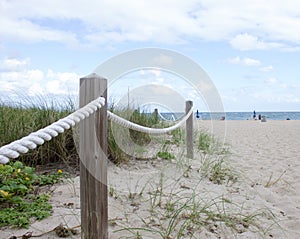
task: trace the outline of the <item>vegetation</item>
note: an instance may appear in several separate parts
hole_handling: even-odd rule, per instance
[[[228,149],[218,142],[218,140],[205,132],[198,132],[197,138],[198,154],[195,158],[200,159],[200,164],[199,169],[192,164],[195,162],[187,160],[182,154],[177,160],[178,155],[174,155],[169,152],[172,145],[177,145],[176,138],[182,140],[181,131],[171,133],[172,138],[169,138],[163,142],[162,150],[157,153],[157,157],[168,159],[176,158],[169,164],[180,161],[177,165],[181,168],[181,174],[175,176],[176,172],[174,171],[174,178],[171,183],[163,173],[150,179],[148,185],[142,187],[146,193],[130,192],[129,196],[124,195],[113,188],[109,189],[114,200],[120,200],[123,206],[126,199],[130,201],[128,208],[124,207],[125,218],[119,217],[110,221],[110,225],[115,228],[114,233],[119,233],[125,238],[145,238],[152,237],[165,239],[178,238],[198,238],[202,231],[206,236],[215,235],[211,237],[221,238],[225,231],[229,239],[232,237],[237,238],[242,234],[248,231],[256,232],[259,238],[264,238],[267,234],[271,227],[270,225],[261,226],[260,222],[261,218],[268,218],[271,224],[276,224],[273,214],[267,210],[263,210],[259,209],[250,211],[246,209],[244,203],[236,203],[222,194],[214,197],[198,192],[202,189],[194,185],[188,186],[191,181],[196,181],[200,182],[205,179],[205,184],[214,184],[214,188],[224,187],[237,182],[238,176],[236,172],[229,166],[226,159],[229,154]],[[145,202],[149,202],[149,210],[143,209],[139,210],[140,205]],[[133,227],[127,222],[134,219],[136,227]],[[128,218],[131,211],[130,206],[134,215]],[[139,195],[135,198],[131,195]],[[218,192],[214,192],[216,196]]]
[[[45,127],[54,122],[70,114],[74,109],[72,102],[67,105],[59,107],[55,104],[50,105],[42,101],[38,104],[25,107],[20,104],[16,104],[9,106],[0,103],[0,146],[4,145],[28,135],[33,132]],[[52,140],[34,150],[30,150],[26,155],[21,155],[19,160],[31,166],[42,165],[49,163],[62,162],[67,162],[68,164],[75,163],[78,158],[76,148],[74,143],[72,130],[68,130],[63,134],[61,134]]]
[[[72,131],[69,130],[34,150],[30,150],[27,154],[19,156],[19,161],[13,161],[5,165],[0,164],[0,226],[10,225],[20,227],[28,227],[32,219],[40,220],[49,216],[51,212],[51,206],[48,201],[50,194],[39,194],[39,188],[45,185],[57,183],[64,174],[61,170],[53,173],[42,175],[35,173],[35,169],[29,166],[45,165],[50,163],[63,162],[67,165],[74,164],[78,158],[76,148],[73,139]],[[72,102],[65,106],[59,106],[54,103],[48,104],[42,99],[37,105],[28,104],[25,108],[24,104],[16,104],[8,106],[0,103],[0,146],[4,145],[28,135],[66,116],[72,112],[74,108]]]
[[[205,231],[207,236],[214,234],[216,238],[221,238],[224,232],[229,233],[230,237],[238,238],[240,234],[244,233],[249,230],[258,232],[260,238],[264,238],[264,232],[259,222],[261,217],[267,217],[272,221],[274,216],[267,210],[255,210],[251,212],[245,210],[244,206],[233,202],[232,200],[223,195],[214,197],[207,197],[208,195],[197,192],[199,188],[190,188],[181,184],[174,180],[172,186],[165,183],[165,175],[161,174],[155,179],[151,180],[148,192],[144,194],[131,192],[128,196],[117,193],[113,188],[111,196],[116,200],[120,200],[124,206],[124,214],[127,216],[131,206],[134,214],[131,219],[126,216],[124,220],[120,217],[110,221],[110,225],[115,228],[114,233],[121,233],[126,238],[159,238],[163,239],[174,238],[199,238],[200,233]],[[139,206],[144,202],[149,202],[150,206],[149,210],[143,209],[139,210]],[[180,183],[187,182],[183,175],[178,179]],[[132,227],[127,222],[134,219],[136,226]],[[124,204],[126,197],[129,202],[127,208]],[[166,189],[171,186],[172,188],[171,192]],[[131,195],[139,195],[134,197]],[[124,235],[125,232],[129,233]]]
[[[151,142],[151,138],[149,134],[141,132],[136,131],[129,129],[129,138],[124,137],[126,134],[127,129],[114,123],[109,120],[108,125],[108,151],[109,159],[116,164],[120,164],[126,162],[132,158],[133,152],[136,146],[145,146]],[[134,123],[144,126],[149,127],[156,127],[158,123],[157,118],[154,114],[152,114],[145,112],[140,112],[139,108],[138,110],[126,109],[115,109],[114,106],[111,106],[110,111],[124,118],[129,120]],[[120,144],[128,149],[132,149],[133,151],[129,154],[121,148],[120,149]],[[117,143],[116,139],[120,140]]]
[[[127,231],[135,238],[142,238],[148,235],[156,235],[162,239],[179,238],[195,238],[196,233],[204,229],[218,236],[226,228],[237,234],[243,233],[250,228],[259,231],[258,218],[266,213],[265,211],[245,212],[242,205],[237,205],[223,195],[206,199],[197,192],[197,188],[191,188],[188,184],[192,179],[198,181],[205,180],[217,187],[235,183],[238,175],[227,165],[226,160],[228,150],[221,145],[218,140],[206,132],[198,132],[196,138],[196,146],[198,150],[199,168],[192,166],[190,161],[185,161],[184,155],[174,155],[171,151],[171,147],[178,147],[184,143],[184,133],[181,128],[173,131],[165,138],[161,138],[157,141],[163,147],[157,152],[156,157],[168,160],[171,165],[178,160],[182,171],[180,177],[172,181],[172,186],[161,173],[156,186],[155,180],[149,182],[152,189],[144,193],[148,185],[144,185],[141,192],[130,191],[126,196],[122,195],[113,187],[109,186],[109,195],[115,200],[129,200],[129,206],[134,207],[134,214],[139,214],[139,204],[143,202],[149,202],[150,208],[147,212],[143,211],[140,217],[143,226],[133,228],[117,222],[119,218],[109,223],[114,227],[118,227],[114,232]],[[32,167],[41,164],[64,162],[68,164],[77,164],[78,158],[75,142],[74,133],[69,130],[25,155],[21,156],[20,161],[0,166],[0,226],[11,225],[22,227],[28,227],[32,219],[40,220],[50,215],[51,206],[48,202],[50,195],[46,194],[39,194],[37,188],[59,181],[63,173],[59,171],[48,175],[38,175]],[[10,107],[0,104],[0,146],[16,140],[50,124],[74,111],[73,103],[65,107],[58,107],[51,105],[42,104],[37,106],[23,107],[16,105]],[[143,147],[149,144],[153,139],[147,134],[129,130],[128,138],[123,138],[123,129],[108,121],[108,154],[111,161],[118,165],[131,159],[132,155],[122,149],[116,139],[121,140],[128,148]],[[118,110],[111,106],[111,111],[137,124],[149,127],[156,127],[160,124],[155,116],[138,110]],[[277,183],[281,176],[275,181],[271,176],[265,187],[269,187]],[[171,193],[164,190],[167,184],[173,188]],[[120,133],[122,137],[118,137],[115,133]]]
[[[166,151],[160,151],[157,153],[157,157],[161,157],[159,158],[170,160],[175,158],[176,157],[172,154]]]
[[[233,182],[233,183],[237,181],[237,173],[233,172],[233,170],[227,165],[226,164],[225,158],[221,156],[216,156],[213,158],[206,157],[202,162],[200,169],[198,171],[200,172],[212,182],[216,184],[224,184],[224,183],[228,184],[229,182]]]
[[[74,104],[70,102],[68,105],[63,105],[57,106],[57,103],[53,102],[50,104],[42,100],[37,104],[29,103],[27,107],[21,104],[16,104],[9,106],[0,103],[0,146],[5,145],[13,141],[29,135],[29,134],[47,126],[62,118],[67,116],[75,110]],[[26,154],[21,156],[19,160],[31,166],[43,165],[51,163],[64,162],[65,166],[72,165],[78,168],[79,166],[79,158],[75,143],[79,140],[74,138],[75,132],[76,131],[68,130],[64,133],[59,135],[43,145],[38,147],[37,149],[31,150]],[[137,110],[117,110],[112,106],[110,110],[115,113],[135,123],[149,127],[155,127],[158,121],[154,114],[141,113]],[[110,160],[117,164],[128,161],[131,157],[119,147],[112,130],[112,122],[108,121],[108,153]],[[130,130],[130,139],[136,144],[142,146],[146,145],[152,140],[148,134]]]
[[[38,103],[34,104],[29,102],[28,107],[21,104],[16,104],[9,106],[0,103],[0,146],[4,145],[26,136],[33,132],[45,127],[58,120],[68,115],[74,111],[74,105],[71,101],[66,105],[58,105],[54,102],[50,104],[41,99]],[[34,150],[30,150],[27,154],[20,156],[19,160],[30,166],[45,165],[51,163],[63,162],[67,166],[72,165],[73,168],[79,168],[79,158],[76,146],[78,139],[73,137],[76,133],[75,130],[68,130],[49,141],[45,143]],[[116,131],[124,132],[124,128],[108,121],[108,155],[110,160],[116,164],[126,162],[131,159],[133,154],[129,154],[120,147],[120,142],[116,142]],[[112,104],[110,111],[137,124],[148,127],[155,127],[159,126],[157,117],[153,114],[145,112],[140,112],[140,110],[124,109],[115,109]],[[133,148],[136,146],[144,146],[150,143],[151,139],[150,135],[145,133],[135,131],[130,129],[129,131],[130,139],[124,139],[121,143],[127,146],[127,148]],[[172,137],[171,143],[178,144],[183,141],[183,136],[181,130],[177,129],[170,133]],[[132,143],[137,144],[132,146]]]
[[[16,162],[5,165],[0,164],[0,226],[11,225],[21,227],[28,227],[30,223],[30,219],[33,218],[40,220],[49,216],[52,208],[48,201],[50,194],[39,194],[37,189],[41,186],[58,182],[62,177],[65,174],[60,170],[52,174],[44,175],[36,175],[34,168],[26,166],[18,160]]]

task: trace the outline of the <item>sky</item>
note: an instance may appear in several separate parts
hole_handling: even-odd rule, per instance
[[[182,1],[166,0],[139,1],[135,0],[118,1],[114,0],[77,0],[69,1],[55,0],[49,1],[27,0],[0,0],[0,100],[21,98],[25,95],[32,97],[56,97],[78,95],[79,78],[90,74],[101,64],[111,58],[132,50],[152,47],[166,49],[177,52],[193,60],[205,71],[216,88],[221,98],[225,111],[300,111],[300,1],[296,0],[250,0],[186,0]],[[109,87],[109,98],[117,101],[128,93],[147,83],[169,88],[179,93],[184,99],[193,100],[196,107],[204,111],[210,110],[205,105],[205,99],[183,79],[172,73],[161,70],[145,69],[139,69],[124,75]]]

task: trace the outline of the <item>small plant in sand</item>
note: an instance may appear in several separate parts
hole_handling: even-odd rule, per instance
[[[50,196],[47,194],[38,194],[37,187],[48,184],[53,184],[59,181],[64,174],[60,169],[55,173],[47,175],[36,175],[34,168],[26,166],[18,161],[5,165],[0,164],[0,226],[10,225],[20,227],[28,227],[31,217],[40,220],[49,216],[50,216],[51,206],[48,202]]]
[[[157,157],[168,160],[170,160],[175,158],[174,154],[173,154],[169,152],[168,153],[168,148],[171,143],[169,140],[166,140],[163,145],[162,148],[162,150],[157,153]]]
[[[230,181],[228,180],[232,179],[230,172],[230,169],[223,166],[224,162],[222,159],[220,160],[218,160],[212,165],[210,174],[209,179],[211,181],[214,183],[218,184],[222,184],[225,180]]]
[[[226,164],[224,157],[220,157],[216,158],[213,158],[207,157],[202,161],[202,165],[200,169],[198,171],[200,172],[212,182],[216,184],[220,184],[232,182],[233,183],[237,181],[237,174],[228,166]]]
[[[176,157],[174,155],[166,151],[160,151],[157,153],[157,157],[168,160],[174,159]]]
[[[159,183],[155,189],[154,190],[154,191],[149,192],[150,198],[150,206],[151,204],[150,211],[152,213],[154,213],[157,206],[160,207],[162,206],[163,188],[164,177],[163,173],[161,173],[159,179]]]
[[[112,198],[116,199],[118,198],[118,195],[116,191],[115,187],[114,187],[110,185],[109,189],[109,193],[108,191],[110,197],[114,197]]]
[[[198,138],[197,147],[198,151],[205,154],[224,155],[228,154],[228,147],[225,147],[225,145],[222,145],[218,139],[208,133],[208,132],[202,130],[198,132],[198,136],[197,137],[197,133],[195,138]]]
[[[172,136],[172,143],[176,145],[178,145],[184,142],[184,134],[182,129],[180,128],[178,128],[176,129],[170,132],[172,133],[170,133]]]
[[[212,136],[207,133],[203,132],[201,132],[199,133],[198,146],[198,150],[203,152],[205,153],[209,153],[212,143],[213,139]]]
[[[201,165],[198,171],[202,173],[204,177],[207,177],[211,181],[216,184],[220,184],[232,182],[236,182],[237,178],[237,174],[227,165],[225,159],[228,154],[228,150],[221,145],[217,139],[207,133],[200,131],[198,145],[198,149],[202,155]]]
[[[268,180],[265,185],[265,187],[270,187],[276,184],[281,180],[283,176],[286,172],[286,171],[287,170],[283,171],[281,175],[277,178],[273,180],[272,181],[273,177],[273,173],[271,174]]]
[[[204,230],[208,232],[212,233],[218,237],[224,229],[232,231],[233,235],[241,234],[245,232],[249,229],[254,230],[260,230],[260,226],[257,222],[258,218],[267,212],[261,211],[257,211],[253,213],[249,213],[243,212],[239,205],[236,205],[229,200],[223,197],[218,197],[211,200],[203,200],[199,195],[193,194],[187,197],[180,196],[180,192],[178,192],[178,197],[172,195],[172,198],[164,197],[159,208],[154,207],[150,217],[147,220],[143,219],[145,227],[125,227],[117,230],[114,232],[127,231],[133,235],[139,235],[142,237],[149,237],[166,239],[171,238],[197,238],[198,233]]]

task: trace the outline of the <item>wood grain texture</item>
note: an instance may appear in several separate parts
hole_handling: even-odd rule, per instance
[[[81,239],[108,239],[108,213],[107,190],[107,107],[107,103],[102,108],[85,120],[81,121],[80,126],[80,181],[81,216]],[[90,75],[80,79],[80,107],[101,96],[107,100],[107,80],[95,74]]]
[[[194,157],[193,142],[193,133],[194,135],[193,128],[193,115],[192,113],[188,119],[187,118],[186,125],[186,137],[187,153],[187,157],[191,159],[195,158]],[[186,114],[188,114],[190,110],[193,106],[193,102],[191,101],[186,101]]]

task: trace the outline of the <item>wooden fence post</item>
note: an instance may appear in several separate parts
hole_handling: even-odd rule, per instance
[[[156,107],[154,110],[154,115],[155,123],[157,124],[159,122],[158,117],[158,110]]]
[[[192,113],[188,119],[187,118],[186,125],[186,137],[187,153],[187,157],[191,159],[193,159],[194,155],[193,144],[193,134],[194,136],[193,127],[193,115]],[[191,101],[186,101],[186,114],[188,113],[193,106],[193,102]]]
[[[80,149],[80,178],[81,222],[81,239],[108,239],[108,219],[107,184],[107,103],[103,107],[88,118],[80,122],[80,141],[79,145]],[[80,79],[80,108],[93,100],[101,96],[107,100],[107,80],[95,74],[92,74]]]

